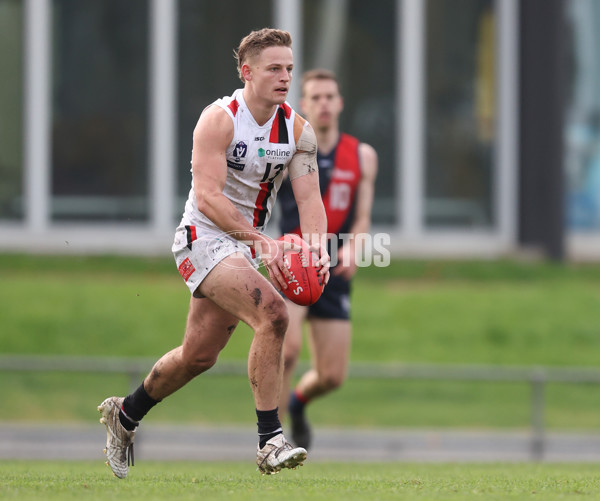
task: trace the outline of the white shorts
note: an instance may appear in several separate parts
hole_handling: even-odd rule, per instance
[[[180,225],[176,231],[172,251],[180,274],[194,297],[203,297],[197,290],[200,284],[217,264],[230,255],[239,252],[243,254],[253,266],[257,268],[257,261],[252,258],[252,253],[249,247],[223,232],[194,226]]]

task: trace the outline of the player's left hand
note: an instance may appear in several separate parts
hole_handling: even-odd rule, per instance
[[[323,242],[314,240],[309,246],[312,253],[318,258],[318,262],[317,266],[319,269],[319,274],[323,279],[323,283],[325,286],[328,282],[330,277],[330,257],[327,251],[326,245]]]

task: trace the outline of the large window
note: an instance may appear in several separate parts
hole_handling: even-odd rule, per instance
[[[495,224],[493,184],[495,166],[493,160],[496,115],[495,62],[496,49],[495,44],[496,19],[493,0],[427,0],[426,9],[426,112],[425,140],[426,150],[425,195],[425,224],[429,227],[488,227]]]
[[[566,114],[566,157],[565,161],[567,186],[567,218],[569,230],[580,233],[600,231],[600,62],[598,58],[598,48],[600,44],[600,3],[596,0],[579,0],[575,2],[566,2],[569,25],[568,54],[570,65],[568,84],[568,100]]]
[[[178,92],[177,183],[177,192],[180,198],[187,198],[191,181],[190,166],[193,129],[203,109],[218,98],[231,94],[234,90],[243,86],[237,75],[237,69],[232,50],[238,47],[241,39],[251,31],[272,25],[272,2],[268,0],[259,0],[251,2],[239,2],[232,0],[179,0],[179,29],[178,53],[179,61]],[[183,209],[183,201],[176,206],[178,219]]]
[[[23,9],[21,0],[0,0],[0,154],[0,220],[22,219],[24,212],[23,207],[22,128],[23,46]]]
[[[396,148],[395,89],[395,71],[398,59],[395,53],[396,21],[396,0],[382,0],[375,2],[366,2],[362,0],[343,0],[337,1],[305,0],[303,4],[304,12],[304,71],[319,67],[335,71],[338,76],[345,106],[340,119],[340,126],[342,130],[373,146],[377,150],[379,161],[379,171],[376,183],[376,196],[373,208],[373,222],[383,224],[394,224],[396,219],[396,178],[399,168]]]
[[[148,66],[148,0],[106,0],[91,2],[76,0],[53,0],[54,28],[53,65],[52,176],[52,219],[57,220],[143,220],[148,218],[148,156],[147,152]]]

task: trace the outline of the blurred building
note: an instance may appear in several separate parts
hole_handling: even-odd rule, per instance
[[[600,1],[589,0],[253,0],[0,0],[0,251],[167,253],[189,189],[192,130],[205,105],[240,86],[231,52],[249,30],[274,25],[293,33],[297,76],[310,67],[326,67],[339,73],[345,100],[342,128],[378,149],[380,164],[374,213],[374,232],[389,232],[395,255],[496,257],[529,250],[552,258],[600,258],[600,61],[596,55],[600,40]],[[298,77],[289,101],[298,104]]]

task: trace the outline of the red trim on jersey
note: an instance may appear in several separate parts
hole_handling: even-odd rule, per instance
[[[278,107],[272,125],[270,133],[269,140],[272,143],[289,143],[287,124],[285,120],[290,118],[292,110],[288,105],[284,104]]]
[[[275,117],[273,121],[270,133],[269,140],[270,143],[278,143],[279,141],[279,119],[280,115],[279,113],[279,109],[278,109],[275,115]]]
[[[286,120],[287,118],[288,120],[291,116],[292,108],[285,103],[279,106],[284,110]]]
[[[234,116],[236,115],[239,107],[239,104],[237,100],[235,99],[233,100],[232,100],[228,106],[229,110],[230,109]]]
[[[265,220],[267,212],[267,202],[271,194],[271,191],[274,185],[272,182],[265,182],[260,184],[260,188],[261,188],[256,200],[255,205],[253,220],[253,226],[256,227],[264,225]]]
[[[196,227],[195,226],[185,225],[187,240],[187,246],[191,251],[193,242],[197,239]]]

